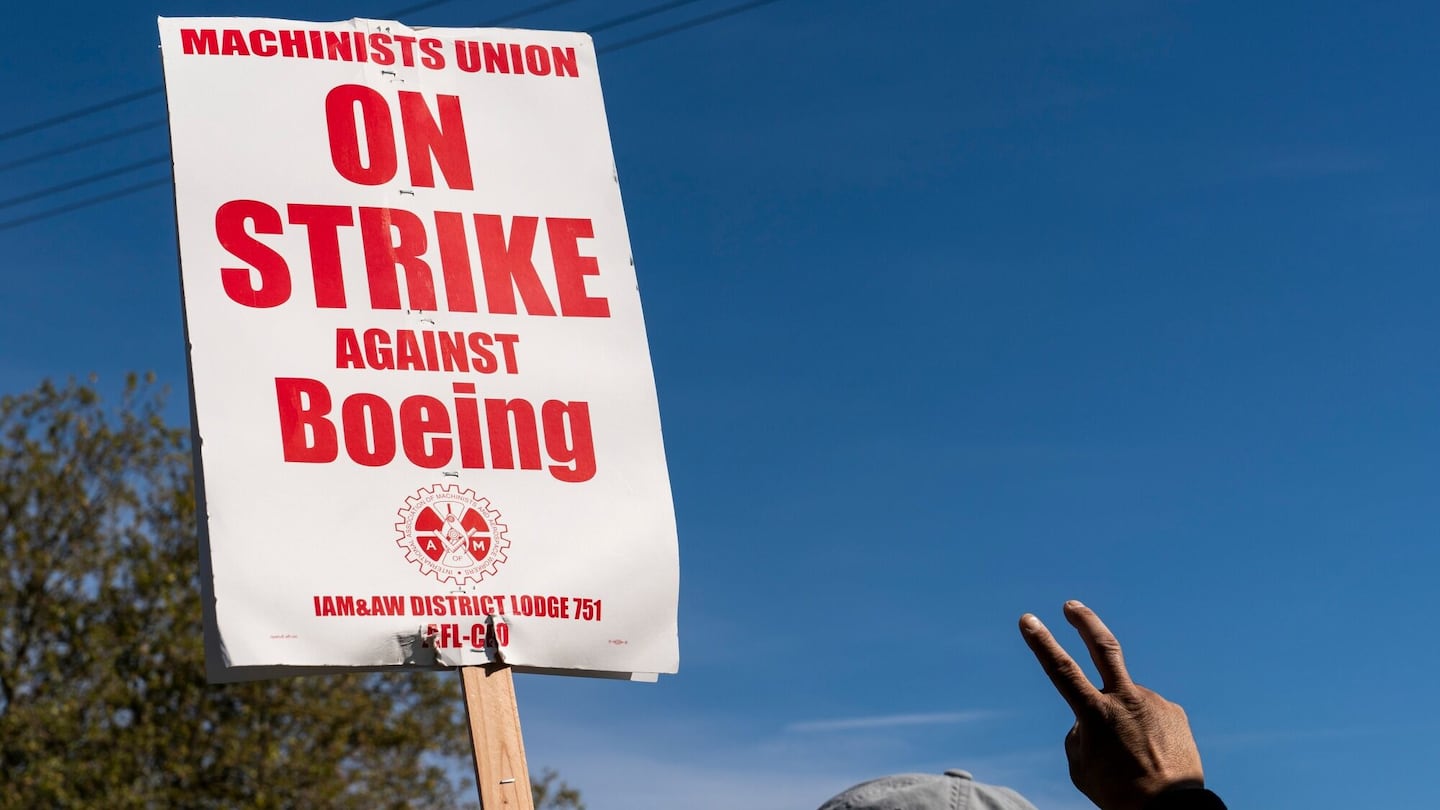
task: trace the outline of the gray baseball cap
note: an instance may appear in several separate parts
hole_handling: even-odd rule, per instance
[[[969,772],[952,768],[942,775],[924,774],[904,774],[889,776],[856,785],[826,802],[819,810],[1037,810],[1030,802],[1011,789],[975,782]]]

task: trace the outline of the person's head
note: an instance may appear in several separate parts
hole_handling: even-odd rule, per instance
[[[968,771],[948,769],[943,775],[925,774],[904,774],[889,776],[859,784],[834,797],[821,806],[820,810],[1037,810],[1032,804],[1011,789],[975,782]]]

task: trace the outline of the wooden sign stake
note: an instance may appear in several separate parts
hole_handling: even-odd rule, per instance
[[[465,666],[460,668],[474,756],[476,780],[482,810],[534,810],[533,801],[511,669],[502,663],[483,666]]]

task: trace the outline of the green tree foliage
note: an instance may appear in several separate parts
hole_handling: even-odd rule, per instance
[[[546,768],[538,779],[532,778],[531,784],[535,810],[586,810],[579,792],[560,779],[556,771]]]
[[[458,677],[426,674],[327,676],[209,687],[204,681],[194,495],[186,431],[166,424],[153,380],[130,379],[118,408],[106,409],[92,384],[44,385],[32,392],[0,401],[0,808],[71,807],[430,808],[472,803],[474,794],[453,783],[455,757],[469,754]],[[579,796],[550,774],[537,783],[552,807],[583,810]]]

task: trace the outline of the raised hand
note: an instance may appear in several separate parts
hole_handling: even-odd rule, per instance
[[[1065,616],[1081,636],[1103,681],[1098,691],[1078,665],[1034,614],[1025,614],[1019,622],[1022,635],[1055,687],[1073,710],[1076,719],[1064,742],[1072,779],[1076,787],[1103,810],[1142,810],[1152,799],[1169,790],[1203,786],[1203,769],[1184,709],[1130,680],[1119,642],[1095,613],[1075,600],[1064,605]]]

